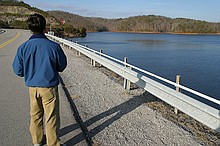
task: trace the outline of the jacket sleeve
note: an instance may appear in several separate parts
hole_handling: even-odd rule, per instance
[[[18,49],[16,54],[12,65],[14,73],[18,76],[23,77],[24,77],[24,71],[23,60],[21,52],[21,48],[18,48]]]
[[[57,71],[59,72],[63,72],[67,65],[67,60],[66,56],[63,51],[61,47],[60,46],[59,44],[57,51]]]

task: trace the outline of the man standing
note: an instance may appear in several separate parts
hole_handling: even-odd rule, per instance
[[[48,40],[44,33],[46,28],[46,22],[45,18],[41,15],[37,14],[29,15],[27,22],[28,29],[30,29],[33,33],[29,40],[28,40],[19,47],[13,63],[13,69],[16,75],[25,78],[25,84],[29,87],[30,101],[30,118],[31,116],[30,125],[30,130],[33,142],[35,146],[41,146],[43,138],[44,132],[43,121],[43,117],[45,114],[45,127],[47,142],[47,146],[60,146],[59,132],[60,126],[59,103],[58,87],[59,81],[59,73],[57,72],[62,72],[66,68],[67,64],[66,56],[58,43]]]

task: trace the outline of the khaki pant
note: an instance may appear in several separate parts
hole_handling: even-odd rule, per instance
[[[30,114],[31,118],[30,123],[30,130],[32,138],[34,144],[40,144],[42,141],[44,133],[43,120],[43,116],[45,116],[45,127],[47,142],[47,146],[60,146],[59,132],[60,126],[59,104],[59,102],[58,87],[43,88],[35,87],[29,87],[30,101]]]

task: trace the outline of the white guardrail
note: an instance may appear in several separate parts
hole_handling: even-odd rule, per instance
[[[146,76],[144,74],[151,76],[174,86],[186,91],[194,94],[212,102],[220,106],[220,101],[198,92],[166,79],[151,73],[129,64],[104,54],[96,51],[85,46],[54,36],[47,34],[47,37],[62,44],[67,46],[72,49],[74,49],[102,65],[126,79],[146,90],[148,92],[159,98],[169,104],[200,122],[209,127],[215,130],[220,133],[220,110],[212,107],[189,96],[179,92],[171,88],[153,80]],[[129,67],[144,73],[143,75],[133,70],[129,69]]]

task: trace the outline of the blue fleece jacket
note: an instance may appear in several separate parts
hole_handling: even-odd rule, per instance
[[[67,64],[67,60],[65,55],[59,44],[52,41],[48,39],[47,38],[44,34],[35,34],[31,36],[29,40],[24,43],[18,48],[17,53],[14,59],[13,65],[13,69],[16,75],[21,76],[19,77],[24,77],[26,85],[30,87],[50,87],[57,86],[59,83],[59,76],[58,72],[61,72],[66,68]]]

